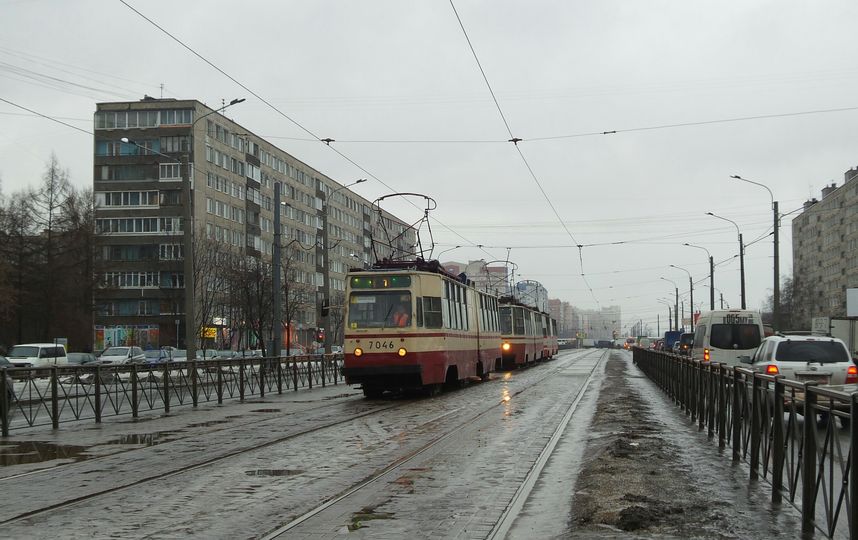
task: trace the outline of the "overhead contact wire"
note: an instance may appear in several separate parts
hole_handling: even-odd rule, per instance
[[[325,142],[324,140],[308,128],[282,111],[270,102],[195,50],[124,0],[118,1],[152,25],[192,54],[253,96],[268,107],[319,142]],[[378,177],[331,145],[332,140],[328,140],[326,146],[348,162],[393,192],[397,191]],[[435,221],[460,238],[471,244],[475,244],[436,218]],[[407,201],[414,207],[421,210],[413,201]],[[494,255],[482,249],[488,255],[494,257]]]

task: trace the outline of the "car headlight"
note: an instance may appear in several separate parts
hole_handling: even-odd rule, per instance
[[[357,347],[356,349],[355,347],[354,354],[357,358],[358,357],[362,356],[363,352],[361,348]]]
[[[402,347],[398,349],[398,354],[400,357],[404,357],[407,353],[407,350],[404,348]]]
[[[505,351],[509,351],[511,347],[510,343],[506,342],[505,341],[502,345],[502,350]]]

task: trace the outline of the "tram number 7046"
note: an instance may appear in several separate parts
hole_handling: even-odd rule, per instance
[[[394,341],[381,341],[375,340],[377,341],[368,341],[368,345],[367,349],[370,350],[376,349],[377,350],[387,349],[390,350],[394,349]]]

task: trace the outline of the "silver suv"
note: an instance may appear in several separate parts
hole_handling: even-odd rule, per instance
[[[751,357],[745,356],[739,358],[742,363],[751,364],[751,368],[756,371],[773,375],[781,374],[788,379],[802,382],[813,381],[828,385],[858,383],[858,367],[853,363],[847,348],[841,339],[819,336],[791,335],[787,336],[777,335],[765,338]]]

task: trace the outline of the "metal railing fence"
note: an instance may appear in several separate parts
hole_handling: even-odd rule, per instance
[[[263,358],[259,357],[203,360],[190,362],[174,362],[149,365],[144,364],[64,366],[45,368],[9,368],[0,370],[0,397],[0,422],[3,437],[8,437],[11,430],[40,426],[50,426],[55,429],[65,422],[93,419],[98,424],[104,417],[129,414],[136,419],[140,413],[158,410],[168,414],[173,407],[188,405],[196,406],[201,402],[216,402],[220,404],[229,399],[241,400],[307,387],[341,383],[342,354]],[[6,375],[13,381],[11,390]]]
[[[733,461],[745,460],[750,466],[750,481],[764,479],[770,482],[772,502],[777,505],[785,499],[801,511],[803,536],[812,536],[817,529],[831,539],[837,533],[847,533],[849,538],[858,539],[858,473],[853,452],[858,446],[858,392],[845,392],[813,382],[800,382],[756,372],[747,368],[700,361],[664,352],[634,348],[633,360],[645,374],[667,393],[701,430],[706,429],[711,438],[717,437],[720,448],[731,447]]]

